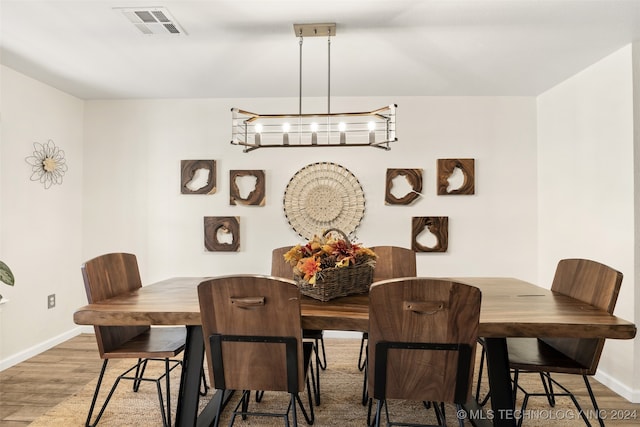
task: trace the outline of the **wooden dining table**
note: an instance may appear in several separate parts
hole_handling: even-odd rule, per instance
[[[514,410],[506,341],[506,337],[557,337],[631,339],[635,337],[636,328],[634,324],[568,296],[559,294],[518,279],[501,277],[459,277],[450,279],[481,288],[482,296],[479,335],[485,338],[487,355],[489,383],[492,392],[490,417],[480,416],[482,410],[473,399],[465,407],[471,411],[474,425],[515,426],[517,421]],[[204,345],[197,292],[197,286],[206,277],[177,277],[145,286],[131,293],[81,307],[74,314],[74,323],[82,325],[185,325],[187,329],[187,342],[177,407],[176,426],[208,426],[215,416],[215,410],[224,397],[219,391],[198,415],[199,391],[204,353]],[[306,329],[356,331],[366,332],[368,328],[368,293],[338,298],[325,302],[302,296],[301,301],[302,326]]]

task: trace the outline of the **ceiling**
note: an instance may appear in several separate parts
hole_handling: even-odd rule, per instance
[[[530,96],[539,94],[640,37],[640,0],[336,0],[230,0],[168,1],[94,0],[74,1],[0,0],[1,63],[82,99],[128,98],[298,97],[299,91],[299,41],[293,30],[293,23],[336,23],[336,36],[331,38],[330,84],[331,96],[478,95]],[[328,84],[327,37],[305,37],[303,47],[303,96],[326,96]],[[173,17],[185,34],[143,34],[117,8],[163,6]]]

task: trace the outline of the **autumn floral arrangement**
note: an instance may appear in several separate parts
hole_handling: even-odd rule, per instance
[[[299,283],[315,288],[322,286],[326,287],[337,286],[344,289],[328,290],[329,294],[317,299],[327,299],[352,293],[366,292],[371,282],[377,256],[374,251],[357,243],[351,243],[344,233],[336,229],[329,229],[321,235],[316,235],[304,245],[297,245],[284,254],[284,258],[292,267],[294,275]],[[363,289],[354,289],[349,286],[356,286]],[[300,290],[305,290],[307,286],[302,286]],[[340,237],[335,237],[334,233],[338,233]],[[314,289],[313,293],[320,292]]]

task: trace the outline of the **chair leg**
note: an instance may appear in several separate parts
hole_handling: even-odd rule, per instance
[[[214,393],[214,399],[218,399],[218,395],[219,397],[219,401],[216,408],[216,413],[213,425],[213,427],[218,427],[223,407],[225,406],[224,399],[224,395],[226,394],[226,390],[221,390],[217,393],[218,394]]]
[[[457,404],[456,405],[456,419],[457,417],[459,427],[464,427],[464,418],[466,417],[461,417],[460,414],[464,413],[460,411],[464,411],[465,414],[466,412],[462,406],[463,405]]]
[[[315,359],[315,373],[314,388],[315,402],[316,406],[319,406],[321,402],[320,393],[320,370],[325,368],[322,369],[322,364],[320,360],[318,345],[318,339],[316,338],[314,347]],[[313,366],[311,366],[311,374],[314,375]],[[326,355],[325,357],[325,366],[326,368]],[[323,347],[323,353],[324,351],[324,344]]]
[[[546,373],[540,372],[540,376],[547,398],[548,402],[551,407],[555,407],[555,396],[553,390],[553,384],[551,380],[551,373]]]
[[[605,426],[603,419],[601,417],[600,411],[594,394],[591,387],[588,377],[589,376],[583,375],[584,382],[588,392],[600,426],[603,427]]]
[[[315,348],[317,359],[318,364],[322,370],[326,370],[327,366],[327,362],[325,345],[323,336],[322,336],[318,339],[317,337],[315,340]],[[319,347],[321,348],[322,352],[322,358],[319,357],[318,351]]]
[[[363,379],[362,400],[362,406],[366,405],[369,400],[368,395],[367,386],[368,388],[368,364],[366,359],[366,357],[364,361],[363,372],[364,372]]]
[[[202,379],[200,393],[199,391],[200,396],[206,396],[208,392],[209,388],[208,383],[207,385],[206,374],[204,368],[205,367],[203,367],[201,375]]]
[[[380,400],[378,400],[377,403],[375,419],[375,427],[380,427],[381,423],[381,412],[382,406],[384,403],[384,401]]]
[[[114,392],[117,387],[122,376],[118,376],[108,394],[93,424],[91,424],[90,419],[92,415],[94,408],[95,403],[97,399],[100,387],[103,377],[107,365],[108,359],[105,359],[98,382],[96,388],[90,409],[85,425],[88,427],[95,427],[98,423],[104,412]]]
[[[512,398],[513,402],[517,402],[516,401],[518,386],[519,375],[519,371],[518,369],[514,369],[513,372],[513,393]]]
[[[298,403],[305,419],[305,420],[308,425],[312,425],[315,420],[315,415],[313,405],[311,386],[308,378],[306,382],[307,392],[307,396],[309,408],[309,412],[307,412],[302,403],[302,401],[297,393],[295,395],[295,402],[293,402],[294,408],[296,402]]]
[[[165,358],[165,364],[166,396],[167,394],[166,401],[166,415],[167,427],[171,427],[171,400],[170,395],[171,397],[170,386],[170,362],[169,358]]]
[[[297,418],[296,401],[297,393],[291,393],[291,402],[290,407],[291,405],[293,422],[294,427],[297,427]],[[288,426],[288,421],[287,424]]]
[[[363,371],[365,367],[366,358],[366,354],[365,347],[365,341],[366,343],[368,337],[366,333],[363,333],[362,336],[360,346],[358,364],[358,370]]]
[[[137,378],[141,378],[144,376],[144,372],[146,368],[147,363],[147,359],[142,360],[144,359],[139,358],[138,360],[138,364],[136,365],[136,369],[135,376],[137,379],[133,381],[133,392],[137,392],[142,381]]]
[[[490,389],[486,394],[480,401],[480,393],[482,378],[484,370],[484,366],[486,363],[486,350],[484,346],[484,341],[478,338],[478,344],[479,342],[481,347],[481,351],[480,362],[478,372],[478,377],[476,387],[475,399],[480,406],[484,406],[488,401],[490,397]]]
[[[105,359],[102,366],[92,400],[86,421],[84,426],[88,427],[95,426],[100,418],[97,419],[95,424],[91,425],[91,419],[97,398],[98,397],[101,385],[108,362],[108,359]]]
[[[437,421],[439,426],[446,426],[446,418],[444,410],[444,405],[437,402],[432,402],[432,406],[433,406]]]

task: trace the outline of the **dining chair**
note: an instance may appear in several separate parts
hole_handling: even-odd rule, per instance
[[[427,402],[433,405],[439,425],[447,425],[443,409],[445,403],[456,404],[459,425],[463,426],[462,406],[470,396],[474,366],[475,345],[479,324],[481,293],[478,288],[448,280],[419,277],[388,280],[375,283],[371,286],[369,297],[369,346],[368,351],[369,375],[369,395],[376,399],[375,425],[380,426],[384,406],[387,424],[391,425],[387,400],[396,399]],[[421,424],[392,423],[396,425],[425,425]]]
[[[315,356],[315,375],[312,379],[315,401],[316,405],[320,405],[321,401],[320,394],[320,370],[326,370],[327,364],[326,352],[324,338],[324,330],[303,329],[303,339],[312,340],[314,344],[313,348]],[[273,249],[272,254],[272,258],[271,275],[275,277],[282,277],[288,279],[293,279],[294,277],[291,265],[285,261],[284,256],[293,246],[287,246]]]
[[[572,374],[582,376],[599,424],[604,426],[595,396],[589,381],[589,376],[595,375],[604,345],[606,339],[562,338],[514,338],[507,338],[510,369],[513,371],[514,402],[520,389],[524,394],[521,409],[524,413],[530,397],[537,396],[545,396],[551,406],[555,406],[555,399],[560,396],[569,397],[578,410],[586,425],[591,426],[590,422],[573,393],[550,375],[554,373]],[[612,314],[615,306],[623,278],[622,273],[604,264],[586,259],[564,259],[558,262],[551,288],[552,291],[569,296]],[[518,382],[521,373],[538,373],[542,382],[544,393],[534,393],[526,391]],[[478,377],[477,400],[481,376]],[[555,385],[561,392],[554,390]],[[523,421],[521,417],[519,426]]]
[[[551,373],[573,374],[582,376],[600,426],[604,426],[595,396],[588,378],[596,373],[600,358],[605,342],[604,338],[593,339],[575,338],[542,338],[507,338],[510,368],[514,369],[514,400],[518,389],[524,392],[522,411],[525,411],[530,396],[547,396],[550,404],[555,406],[555,397],[566,396],[572,400],[587,425],[591,425],[574,394],[555,379],[551,377]],[[563,259],[558,263],[551,290],[574,298],[612,314],[616,304],[623,277],[622,273],[606,265],[587,259]],[[545,393],[532,393],[525,390],[518,384],[519,375],[526,372],[538,373],[543,381]],[[554,386],[560,388],[562,392],[554,391]]]
[[[97,383],[86,421],[85,426],[94,426],[98,424],[113,394],[121,380],[131,380],[133,384],[133,391],[137,392],[142,382],[152,382],[156,384],[163,424],[165,426],[171,426],[170,372],[182,363],[174,358],[184,349],[186,340],[186,327],[171,327],[153,328],[149,326],[93,326],[100,356],[104,360]],[[81,268],[88,302],[92,304],[137,290],[142,287],[136,256],[128,253],[109,253],[94,258],[84,263]],[[117,377],[93,423],[91,420],[108,362],[112,359],[137,359],[136,363]],[[163,373],[155,376],[144,376],[148,361],[161,362],[165,365]],[[166,404],[163,395],[161,383],[165,381]]]
[[[243,419],[250,415],[257,416],[282,416],[288,426],[291,411],[294,426],[297,426],[297,408],[298,404],[308,424],[313,424],[314,416],[310,382],[313,366],[310,361],[314,343],[302,341],[300,293],[294,281],[266,276],[237,275],[213,278],[202,282],[198,286],[198,297],[210,379],[215,388],[222,391],[221,397],[229,390],[242,390],[242,395],[232,414],[229,426],[233,424],[237,415],[241,415]],[[251,391],[276,391],[289,392],[290,398],[286,411],[278,413],[251,412],[248,407]],[[299,395],[304,389],[306,384],[309,412],[305,410]],[[218,426],[223,405],[219,404],[214,426]]]
[[[373,278],[374,283],[379,281],[397,278],[416,276],[416,252],[410,249],[394,246],[376,246],[371,248],[377,255]],[[364,372],[363,379],[362,400],[362,404],[366,405],[368,401],[367,388],[367,341],[368,335],[365,331],[362,335],[358,360],[358,369]]]

